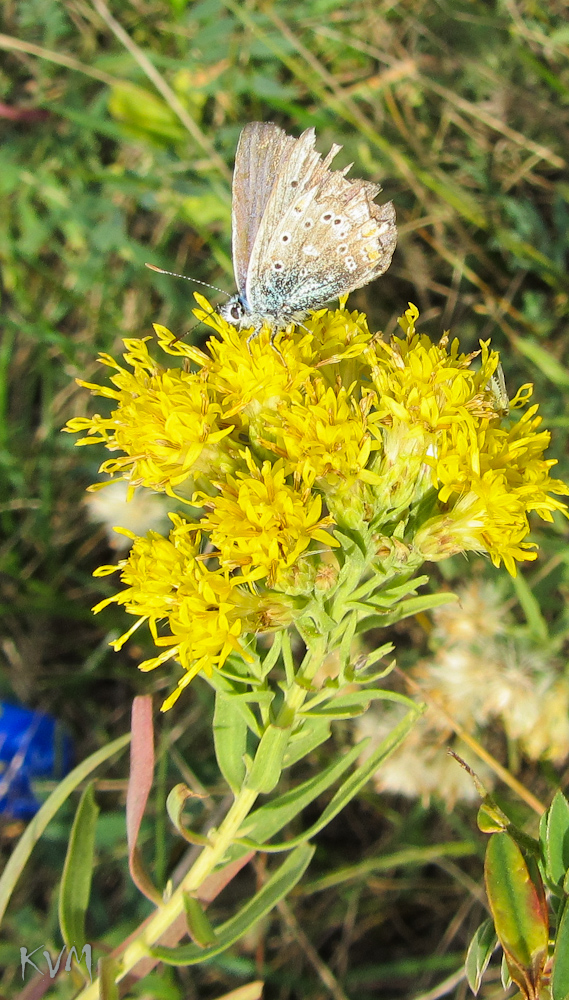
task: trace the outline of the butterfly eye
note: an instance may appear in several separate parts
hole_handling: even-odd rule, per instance
[[[242,307],[237,303],[232,306],[230,311],[230,315],[233,320],[237,320],[241,319],[243,314]]]

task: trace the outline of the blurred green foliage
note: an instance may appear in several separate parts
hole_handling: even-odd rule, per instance
[[[500,350],[511,396],[520,383],[532,380],[548,426],[555,428],[554,453],[566,478],[569,290],[566,279],[569,221],[566,151],[569,147],[569,34],[562,0],[380,0],[290,0],[286,5],[265,0],[133,0],[104,7],[101,0],[5,0],[0,75],[0,160],[2,296],[0,359],[0,606],[2,618],[0,694],[55,711],[74,732],[80,758],[126,728],[132,694],[149,686],[127,654],[109,653],[106,634],[120,622],[111,611],[93,621],[89,609],[108,583],[90,579],[93,566],[111,560],[104,531],[87,523],[82,497],[102,458],[59,433],[66,418],[92,405],[72,379],[96,377],[95,353],[120,350],[120,337],[149,335],[154,320],[182,335],[193,325],[191,284],[145,270],[146,261],[234,291],[230,247],[230,174],[239,131],[250,120],[274,120],[295,134],[315,125],[320,151],[343,142],[338,167],[354,160],[353,175],[379,180],[396,207],[401,237],[392,267],[380,281],[353,294],[351,303],[369,312],[372,328],[392,332],[409,299],[418,304],[425,327],[434,337],[450,327],[469,351],[489,336]],[[402,873],[384,896],[363,884],[322,895],[307,908],[315,943],[337,976],[337,1000],[351,990],[370,997],[386,982],[398,996],[421,991],[462,964],[449,935],[450,955],[434,951],[461,900],[459,881],[446,865],[445,875]],[[324,872],[388,843],[428,843],[463,830],[461,814],[433,822],[419,805],[397,812],[371,796],[323,837],[317,856]],[[210,693],[196,685],[184,706],[164,723],[163,756],[175,742],[180,759],[163,764],[157,797],[158,870],[170,869],[179,848],[160,818],[166,793],[190,760],[204,785],[217,780],[207,734]],[[56,928],[54,885],[60,872],[72,812],[60,818],[37,855],[9,925],[4,989],[13,983],[14,948],[42,943]],[[319,974],[309,959],[287,968],[295,947],[284,917],[276,939],[218,963],[199,981],[200,996],[215,996],[253,974],[266,958],[269,996],[322,996]],[[101,935],[120,919],[124,934],[143,918],[146,905],[127,880],[120,831],[121,791],[108,792],[91,931]],[[536,535],[544,555],[526,574],[560,651],[567,637],[565,527],[559,523]],[[152,974],[152,996],[196,996],[189,974]],[[366,951],[366,932],[390,927],[377,954]],[[390,926],[393,912],[407,927],[408,949]],[[455,562],[444,571],[451,584],[465,569]],[[411,633],[403,661],[421,640]],[[189,335],[200,341],[205,333],[199,326]]]

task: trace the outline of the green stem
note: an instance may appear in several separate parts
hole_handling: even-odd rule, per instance
[[[184,893],[194,893],[222,860],[226,852],[236,837],[239,829],[253,806],[258,795],[256,791],[244,788],[238,794],[216,834],[212,834],[212,844],[203,850],[192,867],[169,900],[158,908],[151,920],[142,928],[138,936],[129,944],[120,960],[120,972],[116,979],[118,983],[136,966],[139,961],[148,956],[148,948],[156,944],[164,933],[184,910]],[[99,1000],[99,980],[96,980],[78,995],[77,1000]]]
[[[148,949],[157,943],[166,931],[184,910],[184,893],[195,893],[224,857],[257,799],[259,792],[245,784],[239,792],[218,830],[210,833],[211,844],[205,847],[192,867],[169,900],[157,908],[155,914],[140,930],[136,937],[131,941],[118,961],[120,970],[115,982],[120,982],[141,960],[148,956]],[[292,731],[294,718],[306,699],[309,690],[293,681],[288,689],[276,724],[282,723]],[[305,658],[301,674],[304,681],[311,680],[321,663],[326,651],[326,636],[321,636],[311,644],[310,652]],[[99,1000],[99,980],[96,980],[79,994],[76,1000]]]

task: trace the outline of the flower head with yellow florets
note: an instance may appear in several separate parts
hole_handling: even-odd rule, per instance
[[[104,354],[101,362],[115,369],[111,389],[82,383],[117,404],[109,417],[75,418],[66,429],[88,432],[77,444],[101,442],[122,455],[104,463],[100,470],[129,483],[169,494],[187,508],[175,515],[168,539],[155,533],[134,540],[129,556],[116,567],[102,567],[100,574],[119,568],[125,588],[96,607],[116,602],[138,618],[134,627],[114,644],[118,646],[145,620],[160,654],[140,665],[145,671],[172,657],[185,669],[177,691],[163,705],[167,708],[196,673],[222,671],[231,654],[248,661],[248,646],[257,632],[341,623],[347,611],[346,580],[365,589],[369,606],[360,601],[356,611],[365,618],[377,590],[396,573],[413,571],[425,560],[439,560],[455,552],[480,551],[515,575],[517,562],[535,558],[535,548],[527,540],[531,511],[546,520],[567,507],[556,497],[569,489],[549,474],[554,461],[543,457],[550,440],[533,405],[517,419],[506,419],[493,388],[499,357],[484,341],[474,354],[460,354],[458,342],[445,336],[436,344],[416,330],[418,311],[411,305],[399,322],[404,334],[387,343],[369,333],[365,317],[344,308],[316,311],[301,330],[287,329],[273,339],[267,329],[249,343],[249,333],[230,326],[197,294],[199,317],[216,330],[206,353],[182,343],[162,327],[155,328],[164,353],[184,360],[184,369],[160,367],[151,358],[146,340],[126,340],[126,369]],[[528,402],[532,386],[523,386],[510,403],[514,418]],[[356,545],[358,570],[349,571]]]

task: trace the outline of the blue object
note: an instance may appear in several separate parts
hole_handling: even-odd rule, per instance
[[[0,814],[13,819],[30,819],[35,815],[40,805],[32,790],[31,781],[37,778],[61,779],[70,769],[72,764],[72,741],[54,717],[45,713],[37,712],[5,702],[0,702]]]

